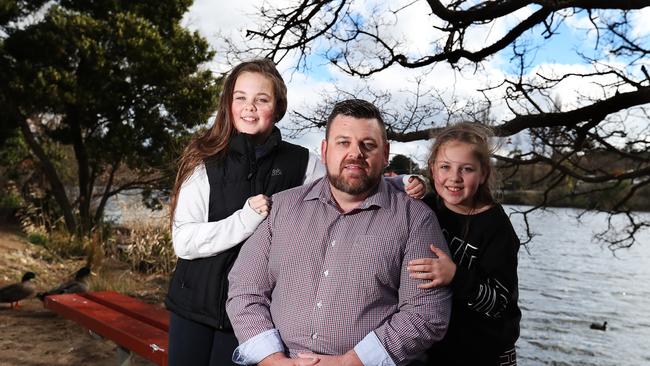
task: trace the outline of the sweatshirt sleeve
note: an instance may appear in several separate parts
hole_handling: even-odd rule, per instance
[[[303,182],[303,184],[307,184],[312,182],[326,175],[326,169],[324,165],[318,156],[310,151],[309,156],[308,163]]]
[[[241,208],[226,218],[215,222],[208,222],[208,217],[210,189],[205,165],[201,164],[180,188],[172,228],[172,240],[175,253],[178,257],[188,260],[212,256],[231,248],[248,238],[263,220],[264,216],[258,214],[250,207],[247,200]]]

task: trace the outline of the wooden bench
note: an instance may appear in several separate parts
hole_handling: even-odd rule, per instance
[[[169,312],[162,307],[158,307],[119,293],[110,291],[75,294],[52,295],[45,298],[44,306],[66,318],[73,320],[91,332],[114,342],[118,345],[117,353],[118,365],[125,366],[129,364],[133,352],[158,365],[167,366],[167,352],[169,321]]]

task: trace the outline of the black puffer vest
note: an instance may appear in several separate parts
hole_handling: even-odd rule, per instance
[[[226,154],[218,159],[212,157],[204,160],[210,186],[210,193],[208,221],[212,222],[222,220],[241,208],[249,197],[262,193],[269,196],[277,192],[302,185],[309,157],[308,149],[282,141],[279,129],[275,128],[265,144],[257,147],[257,159],[256,148],[250,135],[240,134],[233,136]],[[168,309],[181,316],[223,330],[232,329],[225,310],[228,288],[227,276],[239,252],[242,243],[215,256],[191,260],[178,259],[165,302]]]

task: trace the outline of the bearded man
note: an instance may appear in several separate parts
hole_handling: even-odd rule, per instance
[[[381,179],[384,167],[388,164],[389,150],[384,121],[378,109],[367,101],[355,99],[337,103],[328,118],[325,137],[321,146],[322,159],[327,169],[327,176],[309,184],[275,194],[270,214],[243,246],[238,258],[229,274],[229,296],[226,308],[240,345],[233,354],[233,361],[239,364],[280,365],[406,365],[444,336],[450,318],[451,294],[447,287],[424,290],[417,288],[417,280],[409,277],[406,267],[409,260],[430,256],[429,245],[434,243],[448,253],[446,243],[435,216],[425,205],[388,185]]]

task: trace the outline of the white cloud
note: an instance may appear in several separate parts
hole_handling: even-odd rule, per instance
[[[650,7],[647,7],[633,13],[631,17],[633,30],[632,33],[635,37],[646,37],[650,35]]]
[[[475,51],[487,46],[493,44],[503,38],[508,32],[522,21],[529,17],[538,7],[528,6],[523,8],[522,8],[513,13],[495,20],[495,21],[484,25],[471,27],[465,37],[465,45],[468,50]]]
[[[259,0],[242,0],[234,2],[226,1],[202,0],[195,0],[193,4],[183,18],[182,24],[190,30],[197,31],[208,40],[211,46],[216,52],[215,59],[209,65],[210,69],[216,72],[223,72],[228,70],[229,68],[224,52],[225,48],[225,44],[222,37],[227,37],[235,42],[242,42],[246,41],[244,37],[246,29],[251,27],[256,9],[261,5]]]
[[[567,26],[574,31],[583,32],[587,30],[593,29],[593,25],[586,12],[567,17],[564,21]]]

